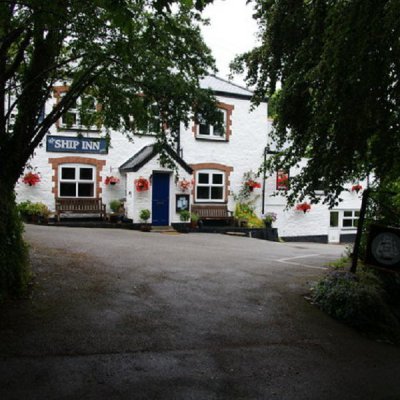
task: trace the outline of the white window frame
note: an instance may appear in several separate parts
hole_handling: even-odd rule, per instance
[[[81,104],[81,98],[79,97],[76,101],[76,107],[70,108],[60,117],[59,122],[59,128],[65,130],[72,130],[76,129],[81,130],[99,131],[100,130],[98,126],[94,125],[88,126],[84,126],[81,124],[81,120],[79,108]],[[65,122],[64,124],[63,119],[63,118],[67,116],[67,114],[75,114],[76,123],[69,125]],[[61,98],[67,94],[69,92],[64,92],[60,93],[60,98]],[[93,113],[97,112],[97,104],[95,104],[93,109]]]
[[[220,170],[206,169],[208,170],[200,170],[196,171],[196,179],[195,198],[196,203],[225,203],[225,182],[226,178],[225,176],[225,172]],[[198,187],[210,187],[209,195],[210,194],[208,199],[202,199],[204,198],[199,199],[197,195],[197,191]],[[211,187],[222,187],[222,199],[211,199]],[[222,175],[222,184],[212,184],[212,178],[213,174]],[[199,183],[199,174],[208,174],[209,178],[209,184]]]
[[[346,210],[342,210],[341,219],[340,217],[341,224],[341,228],[344,230],[357,230],[357,226],[354,226],[354,222],[359,220],[359,215],[358,216],[354,215],[357,213],[359,214],[360,212],[361,211],[353,209],[351,209]],[[352,226],[344,226],[344,221],[346,220],[351,220],[352,222]],[[352,215],[350,216],[345,216],[345,212],[351,212]]]
[[[68,163],[59,165],[58,174],[58,197],[63,198],[83,199],[88,198],[96,198],[96,175],[97,171],[95,166],[86,164],[69,164]],[[76,191],[76,196],[61,196],[61,183],[75,183]],[[79,183],[93,183],[93,196],[78,196]],[[62,168],[75,168],[75,179],[62,179]],[[92,180],[84,180],[79,178],[80,174],[79,173],[80,168],[92,169]]]
[[[217,140],[226,141],[227,125],[228,111],[222,108],[217,109],[222,113],[223,113],[223,118],[224,132],[222,136],[218,134],[215,134],[214,126],[212,125],[207,126],[209,127],[210,134],[200,134],[200,129],[201,125],[206,125],[201,123],[202,118],[203,117],[199,116],[199,120],[197,124],[196,125],[196,137],[202,139]]]

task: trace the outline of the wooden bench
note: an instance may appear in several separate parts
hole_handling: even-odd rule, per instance
[[[99,214],[103,220],[106,216],[106,205],[103,206],[102,199],[98,198],[88,199],[82,199],[72,198],[74,199],[66,198],[58,199],[56,201],[56,210],[57,220],[60,221],[60,216],[62,213],[85,214]]]
[[[191,212],[196,213],[199,217],[200,220],[224,220],[228,223],[232,222],[233,220],[232,212],[228,210],[226,205],[192,205]]]

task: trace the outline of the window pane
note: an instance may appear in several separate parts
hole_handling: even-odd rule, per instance
[[[93,169],[91,168],[80,168],[80,179],[83,180],[92,180],[93,178]]]
[[[209,175],[205,173],[199,173],[198,178],[198,183],[203,184],[208,184],[209,182]]]
[[[215,184],[222,184],[223,182],[223,175],[221,174],[213,174],[212,179],[212,183]]]
[[[61,171],[61,179],[75,179],[75,168],[69,168],[63,167]]]
[[[94,195],[94,184],[92,183],[79,183],[78,186],[78,197],[93,197]]]
[[[62,124],[68,126],[72,126],[77,124],[77,118],[76,113],[68,112],[62,116]]]
[[[339,213],[336,211],[330,213],[330,227],[338,227],[339,223]]]
[[[210,188],[208,187],[197,187],[197,199],[208,199],[210,198],[209,195]]]
[[[354,227],[358,227],[358,219],[354,219],[353,221],[353,225]]]
[[[344,217],[352,217],[353,215],[352,216],[352,211],[344,211]]]
[[[213,135],[215,136],[222,137],[224,136],[224,131],[223,129],[219,129],[216,127],[214,127],[213,131]]]
[[[351,219],[344,219],[343,222],[343,227],[350,227],[354,226],[352,224],[353,220]]]
[[[223,198],[223,187],[212,187],[211,190],[211,199],[216,200],[222,200]]]
[[[210,127],[209,125],[201,124],[200,123],[199,130],[199,134],[202,135],[210,135]]]
[[[76,197],[76,184],[74,183],[69,183],[61,182],[60,185],[60,197]]]

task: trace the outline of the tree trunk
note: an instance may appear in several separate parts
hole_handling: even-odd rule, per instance
[[[28,248],[22,237],[23,230],[23,226],[18,214],[15,201],[14,184],[10,182],[7,178],[0,176],[0,301],[10,297],[16,297],[22,295],[26,289],[30,279],[30,275],[28,257]]]

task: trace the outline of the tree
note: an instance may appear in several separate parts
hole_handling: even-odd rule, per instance
[[[200,35],[201,10],[210,0],[61,0],[45,2],[38,0],[13,1],[7,0],[0,3],[0,291],[0,297],[17,293],[27,282],[27,253],[22,238],[22,228],[15,209],[14,187],[26,164],[49,129],[79,98],[96,99],[102,105],[94,117],[107,128],[129,133],[147,125],[150,121],[161,118],[164,126],[174,127],[181,121],[189,122],[188,111],[200,112],[211,120],[218,118],[213,95],[199,88],[199,78],[206,74],[213,60]],[[52,110],[43,118],[43,108],[56,82],[68,83],[69,89]],[[160,141],[168,141],[168,136],[159,134]]]
[[[287,169],[297,165],[303,157],[308,157],[308,164],[299,175],[291,178],[291,190],[288,194],[289,203],[309,195],[316,202],[314,190],[323,184],[327,191],[326,202],[334,206],[347,181],[362,179],[372,172],[378,184],[398,177],[400,170],[400,114],[399,110],[400,98],[400,5],[399,1],[383,0],[378,2],[373,0],[253,0],[259,25],[259,36],[262,42],[258,47],[236,58],[231,67],[238,73],[247,68],[247,83],[256,87],[253,101],[257,104],[267,95],[272,95],[275,91],[277,83],[281,82],[282,89],[276,100],[276,113],[273,136],[280,151],[268,159],[267,166],[270,170]]]

